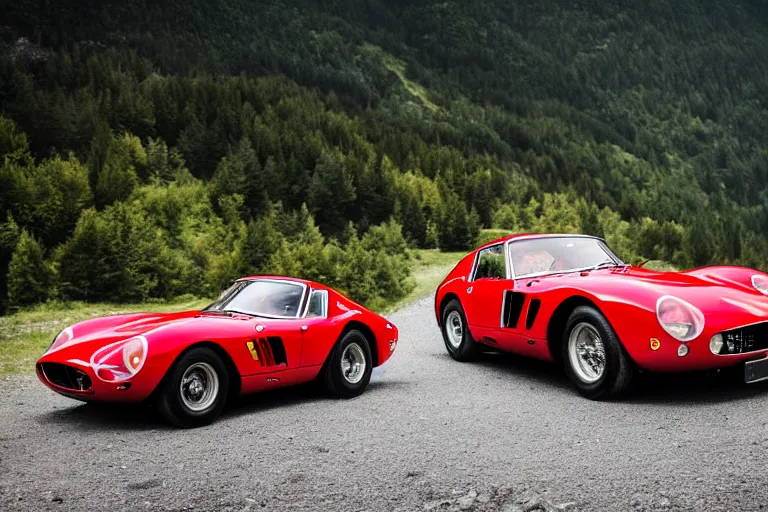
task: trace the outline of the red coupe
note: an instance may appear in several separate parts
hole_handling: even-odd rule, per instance
[[[449,354],[458,361],[468,361],[484,347],[562,363],[571,381],[582,395],[595,400],[616,396],[626,389],[638,369],[653,372],[678,372],[743,367],[745,382],[750,383],[768,379],[768,274],[742,267],[711,267],[682,272],[660,272],[624,264],[600,238],[580,235],[514,235],[482,246],[462,259],[436,290],[435,313]]]
[[[166,314],[134,314],[111,316],[85,321],[64,329],[36,364],[37,375],[45,385],[64,396],[85,401],[136,402],[152,401],[168,420],[182,428],[210,424],[220,413],[229,397],[307,382],[317,378],[336,396],[353,397],[362,393],[369,383],[372,369],[385,363],[394,351],[398,341],[398,330],[392,323],[329,288],[317,283],[284,277],[257,276],[239,279],[214,302],[200,311]]]

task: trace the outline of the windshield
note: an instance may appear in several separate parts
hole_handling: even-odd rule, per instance
[[[583,270],[603,266],[615,266],[622,263],[607,248],[601,240],[583,237],[547,237],[516,241],[509,244],[509,251],[515,278],[525,277],[550,273],[560,273],[578,270]]]
[[[221,294],[217,300],[202,311],[209,312],[231,312],[257,316],[283,318],[294,318],[299,317],[306,287],[302,284],[287,281],[265,280],[251,280],[238,282]]]

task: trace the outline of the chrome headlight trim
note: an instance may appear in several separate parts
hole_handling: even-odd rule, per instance
[[[690,342],[702,334],[705,324],[705,319],[703,313],[697,308],[688,302],[675,296],[669,295],[665,295],[658,299],[656,305],[656,317],[658,322],[665,332],[677,340],[684,343]],[[690,322],[669,322],[665,323],[661,318],[661,309],[666,302],[672,302],[682,309],[690,315]],[[688,332],[684,334],[680,333],[680,328],[687,325],[688,327]]]

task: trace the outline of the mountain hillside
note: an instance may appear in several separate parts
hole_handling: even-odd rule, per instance
[[[313,269],[313,256],[292,252],[303,228],[289,229],[282,217],[301,217],[320,230],[314,235],[323,251],[348,250],[374,226],[392,236],[367,235],[366,255],[385,250],[396,261],[404,244],[464,251],[474,245],[480,226],[522,231],[576,231],[604,235],[625,259],[662,259],[684,267],[724,262],[766,268],[768,241],[768,6],[759,0],[707,0],[602,2],[597,0],[337,1],[282,0],[244,1],[21,0],[0,7],[0,149],[5,155],[0,194],[0,266],[21,269],[29,258],[43,260],[51,272],[20,304],[53,297],[90,298],[79,283],[97,282],[99,273],[76,265],[96,257],[90,239],[129,237],[106,227],[124,205],[128,215],[139,210],[146,230],[157,233],[170,253],[150,266],[135,265],[123,280],[137,287],[126,299],[211,290],[237,271],[274,269],[336,279],[339,272],[329,255],[326,270]],[[103,249],[104,273],[113,273],[133,263],[116,263],[115,247]],[[278,250],[301,262],[294,268],[274,268]],[[173,220],[161,211],[175,194],[184,196]],[[378,248],[375,241],[401,234],[405,241]],[[257,241],[274,228],[276,242],[263,249]],[[264,251],[243,266],[232,259],[252,251]],[[12,267],[23,239],[27,248]],[[386,284],[371,296],[390,293]],[[385,280],[371,268],[373,282]]]

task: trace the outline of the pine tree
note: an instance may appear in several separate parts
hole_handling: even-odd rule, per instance
[[[10,308],[16,308],[27,306],[46,301],[49,297],[52,290],[53,278],[51,269],[45,259],[42,245],[25,230],[23,230],[10,262],[8,273],[8,300]]]
[[[356,197],[354,185],[345,167],[343,155],[339,152],[330,152],[324,151],[321,156],[316,166],[309,185],[308,200],[308,206],[321,229],[330,235],[339,235],[343,230]]]
[[[279,250],[284,238],[278,230],[277,219],[277,208],[273,207],[259,218],[249,222],[241,251],[241,255],[243,267],[242,274],[247,275],[261,274],[268,271],[272,256]]]

